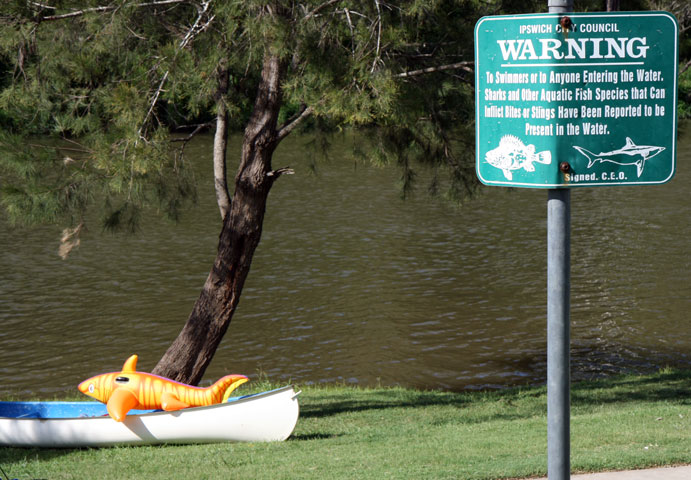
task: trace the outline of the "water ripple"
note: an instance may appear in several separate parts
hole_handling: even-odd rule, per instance
[[[228,373],[266,374],[278,381],[400,385],[454,390],[492,388],[518,383],[542,383],[546,374],[546,192],[489,188],[461,209],[420,196],[404,202],[399,199],[393,169],[374,169],[338,158],[320,168],[320,176],[309,175],[299,138],[278,150],[282,162],[295,168],[298,174],[279,181],[270,196],[265,228],[238,311],[206,377],[212,379]],[[0,369],[4,391],[22,395],[73,392],[80,380],[97,373],[116,370],[131,353],[139,353],[141,370],[150,370],[182,327],[200,291],[215,253],[219,222],[212,189],[206,189],[198,205],[178,226],[148,217],[139,235],[124,237],[101,234],[94,225],[69,260],[62,262],[56,255],[59,228],[0,229]],[[670,184],[661,187],[578,189],[572,194],[572,369],[575,380],[630,370],[645,371],[665,364],[691,366],[691,339],[687,317],[691,307],[690,262],[686,254],[691,237],[686,172],[680,172]],[[691,158],[691,135],[679,140],[679,158]],[[189,145],[190,155],[209,155],[206,142]],[[199,165],[198,178],[210,176],[210,165]]]

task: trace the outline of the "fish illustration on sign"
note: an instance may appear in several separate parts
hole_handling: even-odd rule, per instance
[[[637,176],[640,177],[644,169],[646,161],[664,151],[664,147],[657,146],[637,145],[627,136],[625,146],[620,149],[596,154],[580,146],[574,146],[574,148],[589,160],[587,168],[591,168],[596,162],[609,162],[621,165],[636,165],[637,169]]]
[[[502,170],[507,180],[513,180],[513,170],[523,169],[528,172],[536,171],[533,163],[550,164],[552,159],[551,152],[547,151],[536,153],[534,145],[526,145],[518,138],[512,135],[505,135],[501,139],[498,147],[486,153],[485,159],[491,165]]]

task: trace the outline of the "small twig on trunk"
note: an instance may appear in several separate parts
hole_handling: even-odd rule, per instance
[[[292,168],[288,167],[284,167],[279,169],[270,171],[266,173],[267,178],[268,177],[274,177],[274,180],[281,176],[282,175],[287,174],[291,175],[295,173],[295,172]]]

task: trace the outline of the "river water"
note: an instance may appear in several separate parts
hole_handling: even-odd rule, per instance
[[[427,196],[422,187],[412,199],[401,201],[394,168],[375,168],[351,159],[344,144],[312,173],[303,138],[284,141],[274,157],[274,167],[292,166],[297,175],[281,177],[270,196],[264,232],[237,314],[205,377],[205,383],[230,372],[267,376],[274,381],[303,383],[337,382],[361,385],[396,385],[451,390],[476,389],[545,382],[546,370],[546,191],[487,187],[461,208]],[[117,370],[131,353],[140,354],[139,370],[150,370],[182,327],[205,279],[215,253],[220,224],[211,184],[211,137],[205,137],[188,146],[189,157],[198,163],[199,202],[176,224],[148,217],[136,236],[104,234],[94,221],[79,246],[65,262],[58,257],[59,227],[12,228],[0,223],[0,374],[2,395],[41,396],[75,393],[78,382],[94,374]],[[575,380],[625,371],[651,371],[665,365],[691,367],[691,260],[691,199],[690,194],[691,128],[679,138],[677,176],[663,186],[582,188],[572,191],[572,372]],[[229,159],[238,159],[238,138],[232,141]]]

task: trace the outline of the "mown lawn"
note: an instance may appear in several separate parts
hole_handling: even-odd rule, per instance
[[[227,479],[387,479],[485,479],[529,477],[546,474],[546,390],[540,387],[518,388],[495,392],[453,393],[392,388],[362,389],[338,386],[305,387],[300,397],[301,415],[293,436],[287,442],[266,444],[226,444],[65,450],[0,448],[0,465],[9,479],[70,479],[74,478],[131,479]],[[596,471],[691,463],[691,371],[665,370],[653,375],[616,377],[606,380],[576,384],[572,389],[572,471]]]

